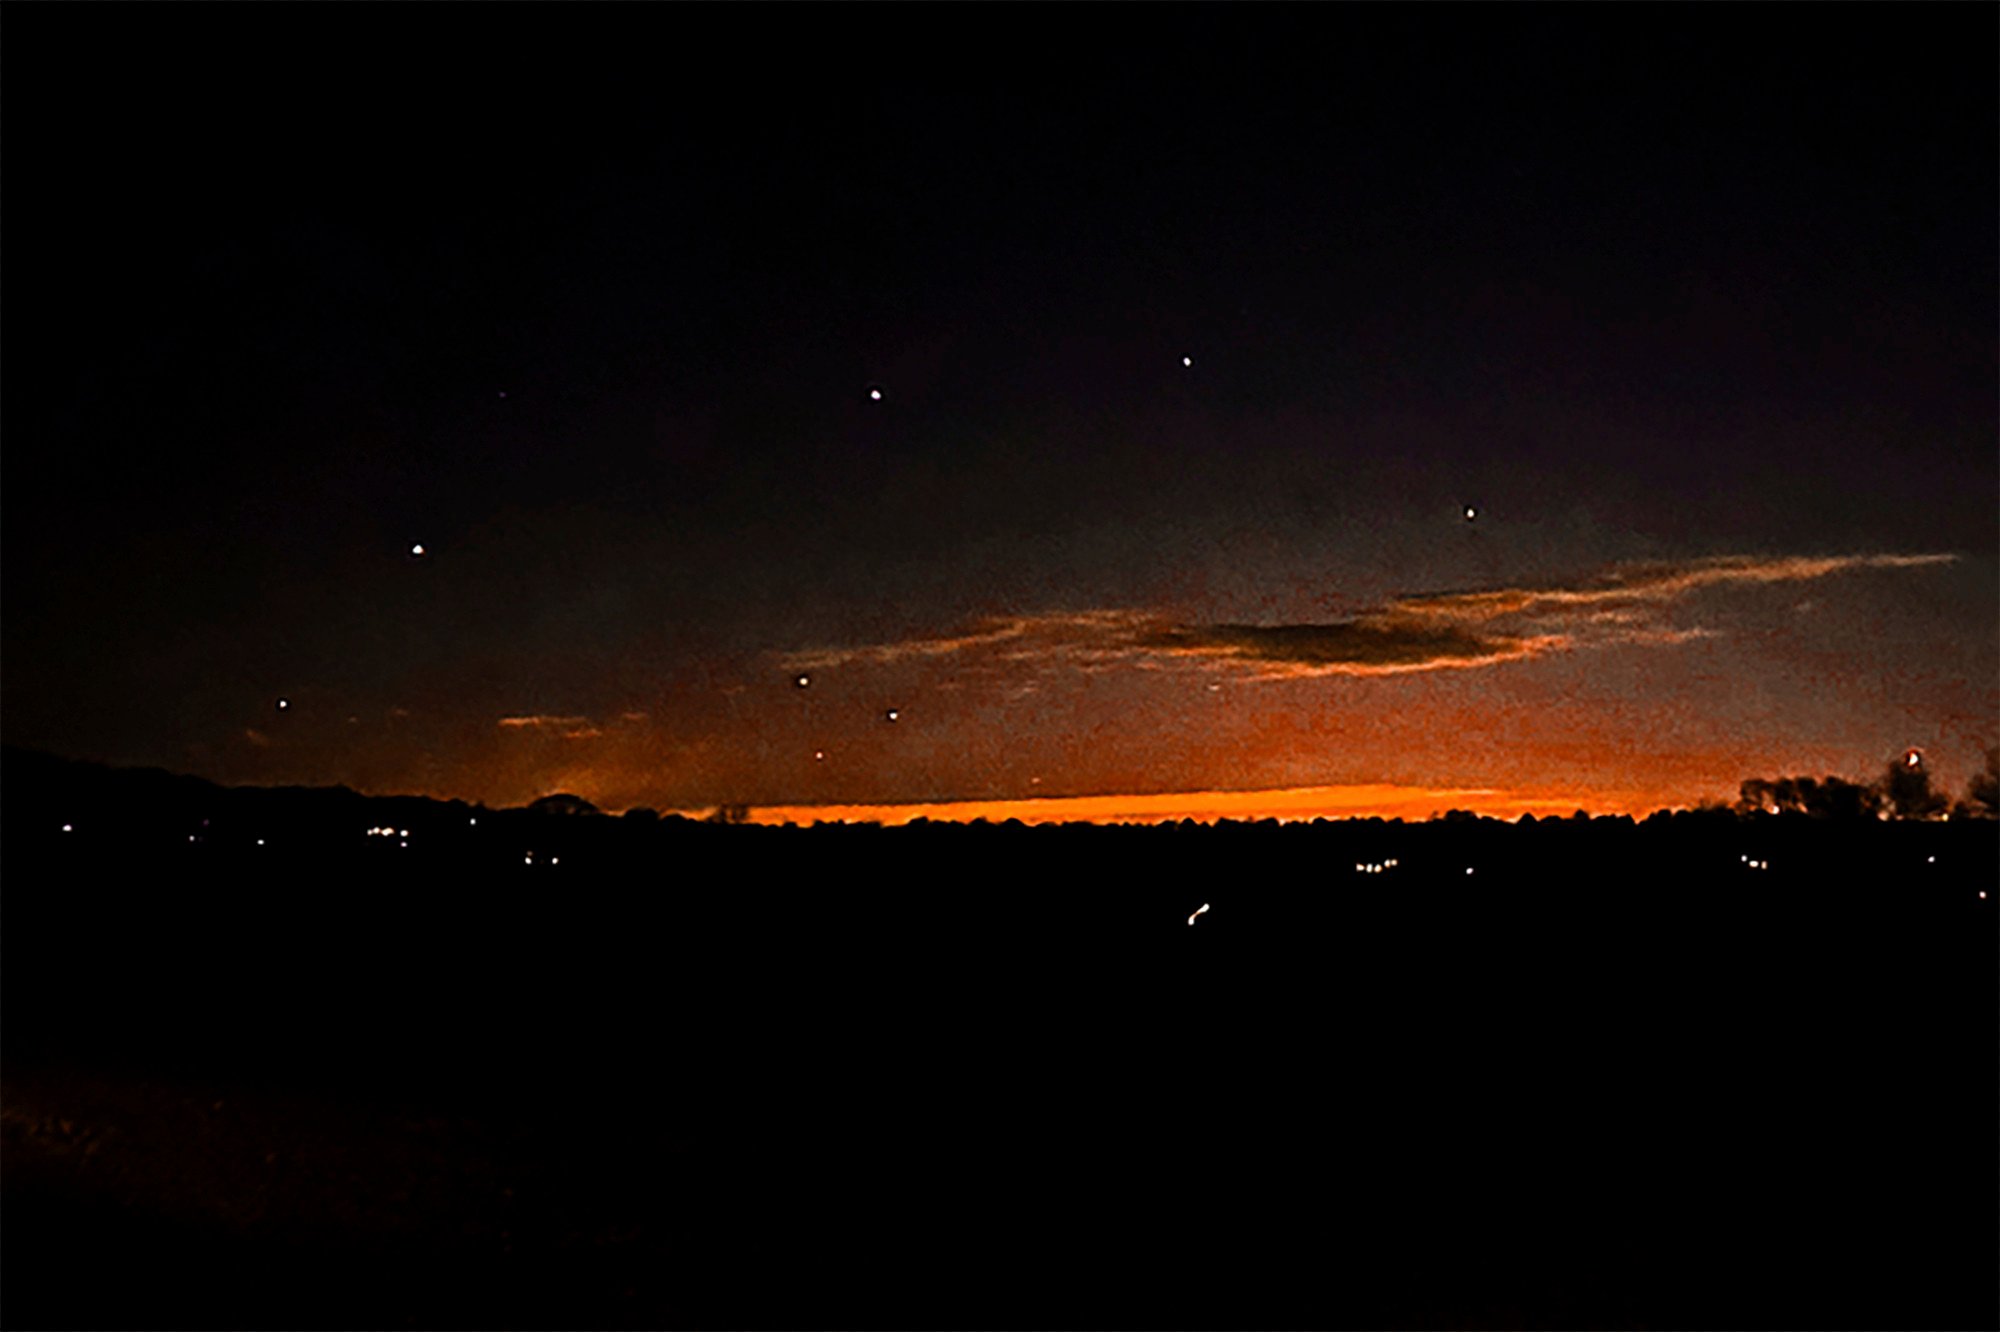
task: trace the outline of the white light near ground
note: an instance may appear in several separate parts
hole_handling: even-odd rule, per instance
[[[259,847],[266,845],[265,839],[260,838],[256,840],[256,845],[261,846]]]
[[[551,857],[550,864],[555,865],[559,864],[559,857]]]
[[[477,826],[477,818],[472,816],[469,820],[469,826]]]
[[[1188,923],[1191,927],[1195,922],[1198,916],[1210,910],[1209,904],[1204,904],[1188,917]]]
[[[1936,862],[1936,857],[1932,855],[1927,857],[1927,864],[1933,864]]]

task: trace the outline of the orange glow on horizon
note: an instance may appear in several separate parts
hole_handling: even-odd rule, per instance
[[[1456,809],[1511,821],[1526,814],[1566,816],[1579,809],[1593,815],[1649,813],[1663,802],[1585,794],[1467,789],[1437,789],[1374,784],[1306,787],[1250,791],[1207,791],[915,803],[763,806],[750,810],[750,822],[771,825],[829,822],[904,824],[920,818],[939,822],[1004,821],[1015,818],[1026,824],[1084,822],[1101,824],[1276,819],[1282,822],[1375,817],[1419,821]],[[684,811],[697,818],[703,811]]]

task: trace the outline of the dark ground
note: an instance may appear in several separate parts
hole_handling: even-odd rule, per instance
[[[352,826],[256,848],[239,797],[194,835],[171,799],[123,811],[109,799],[61,835],[49,788],[9,780],[5,835],[2,1315],[8,1327],[1992,1327],[2000,1322],[2000,1095],[1993,827],[1688,818],[1654,824],[793,831],[491,816],[459,836],[451,807],[403,807],[413,846],[362,836],[383,806],[340,805]]]

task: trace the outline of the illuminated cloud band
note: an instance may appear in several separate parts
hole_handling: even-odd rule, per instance
[[[1706,588],[1808,581],[1851,570],[1916,568],[1952,563],[1954,554],[1807,557],[1724,556],[1694,561],[1627,566],[1572,586],[1512,587],[1404,596],[1340,621],[1276,625],[1180,624],[1160,615],[1130,610],[1097,610],[985,619],[956,634],[847,648],[813,649],[782,656],[785,670],[892,664],[931,659],[980,657],[1001,663],[1066,664],[1090,671],[1118,665],[1147,669],[1192,665],[1220,666],[1263,679],[1334,675],[1367,676],[1482,667],[1555,653],[1616,645],[1670,645],[1713,635],[1710,629],[1666,623],[1664,609]]]

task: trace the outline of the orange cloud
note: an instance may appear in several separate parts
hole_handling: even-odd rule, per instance
[[[1713,630],[1665,623],[1664,610],[1703,589],[1733,584],[1762,585],[1810,580],[1852,570],[1914,568],[1951,563],[1953,554],[1810,557],[1725,556],[1685,562],[1628,566],[1571,586],[1515,587],[1404,596],[1340,621],[1290,624],[1179,624],[1162,615],[1122,608],[983,619],[957,634],[848,648],[821,648],[785,654],[780,661],[794,670],[972,656],[1003,664],[1066,665],[1090,672],[1122,665],[1146,670],[1171,665],[1224,666],[1263,680],[1326,675],[1370,676],[1489,666],[1556,653],[1616,645],[1666,646],[1708,636]]]

